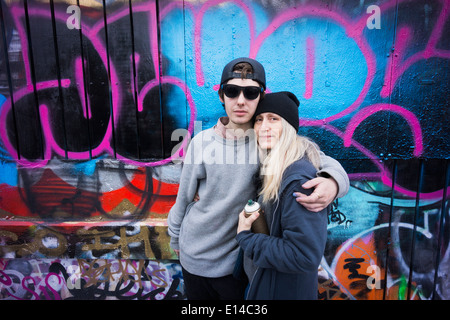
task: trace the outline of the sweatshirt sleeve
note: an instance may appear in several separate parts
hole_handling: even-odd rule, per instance
[[[320,152],[321,167],[317,174],[318,176],[325,177],[331,177],[337,182],[338,186],[338,193],[336,198],[340,198],[344,196],[348,193],[350,184],[348,176],[346,172],[342,166],[338,161],[331,157],[327,156],[321,151]]]
[[[318,213],[314,213],[297,204],[294,197],[287,196],[282,198],[280,203],[281,207],[281,226],[282,230],[281,237],[271,236],[263,234],[256,234],[249,231],[240,232],[236,237],[239,246],[244,250],[244,254],[251,258],[256,266],[264,268],[269,268],[286,273],[294,273],[309,272],[317,270],[323,255],[325,247],[327,235],[327,208]],[[309,192],[300,187],[306,180],[301,182],[298,180],[289,185],[287,194],[291,194],[295,190],[301,190],[301,192]]]
[[[194,137],[189,146],[183,164],[176,201],[169,212],[167,221],[168,225],[168,232],[171,237],[170,246],[171,244],[172,249],[179,250],[179,246],[178,242],[181,226],[183,220],[189,204],[192,203],[198,188],[198,181],[205,178],[205,171],[201,157],[201,151],[196,141],[202,139],[195,139]]]

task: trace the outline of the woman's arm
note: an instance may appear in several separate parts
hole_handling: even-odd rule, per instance
[[[317,270],[323,255],[327,236],[327,208],[318,213],[311,212],[302,206],[299,206],[292,194],[295,189],[307,193],[301,186],[305,181],[296,180],[289,185],[285,196],[280,200],[281,212],[281,237],[270,236],[262,234],[255,234],[249,231],[244,230],[250,221],[244,219],[255,219],[255,217],[246,218],[241,212],[238,228],[239,232],[236,239],[246,255],[252,259],[255,265],[265,268],[272,268],[281,272],[290,273],[308,272]]]

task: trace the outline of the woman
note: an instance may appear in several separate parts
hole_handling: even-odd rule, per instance
[[[257,269],[251,280],[247,298],[260,300],[277,299],[317,299],[318,289],[318,268],[323,255],[327,236],[327,219],[328,207],[319,212],[311,212],[296,203],[293,193],[296,189],[305,194],[311,194],[309,190],[301,188],[305,182],[315,177],[320,163],[319,148],[309,139],[296,135],[299,127],[298,108],[299,103],[295,95],[289,92],[270,93],[260,102],[256,111],[254,127],[262,155],[262,173],[263,177],[260,198],[270,230],[270,235],[251,233],[251,226],[260,214],[255,213],[246,219],[243,210],[240,214],[236,239],[245,256],[252,260]]]

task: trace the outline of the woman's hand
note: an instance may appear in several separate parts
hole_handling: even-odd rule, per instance
[[[253,223],[259,216],[259,212],[257,211],[253,213],[247,218],[246,218],[244,210],[243,209],[239,215],[239,222],[238,226],[237,233],[241,233],[239,232],[244,231],[250,230]]]

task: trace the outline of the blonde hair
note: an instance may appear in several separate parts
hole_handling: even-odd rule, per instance
[[[305,158],[310,161],[315,168],[319,170],[320,162],[319,147],[312,141],[306,137],[298,135],[294,128],[285,120],[281,117],[282,123],[282,131],[278,143],[268,152],[259,148],[261,163],[262,164],[261,173],[263,176],[262,190],[259,192],[265,202],[278,199],[278,194],[284,171],[293,163],[301,158]]]

